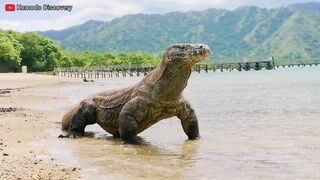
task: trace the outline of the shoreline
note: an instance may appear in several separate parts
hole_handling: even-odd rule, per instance
[[[46,148],[37,146],[34,143],[46,139],[54,138],[48,132],[53,129],[60,128],[60,123],[50,121],[53,117],[57,117],[57,114],[62,114],[63,110],[53,110],[39,108],[45,106],[55,103],[63,102],[66,97],[57,96],[53,94],[47,94],[42,91],[54,87],[62,87],[71,85],[75,85],[78,80],[45,75],[12,73],[0,74],[0,109],[0,140],[0,179],[80,179],[80,168],[58,164]]]

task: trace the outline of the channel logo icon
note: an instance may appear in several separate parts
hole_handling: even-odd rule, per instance
[[[8,12],[12,11],[10,12],[15,11],[15,4],[5,4],[5,11],[10,11]]]

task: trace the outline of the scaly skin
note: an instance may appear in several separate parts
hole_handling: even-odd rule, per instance
[[[167,48],[163,56],[162,61],[159,66],[150,73],[140,82],[134,86],[119,90],[102,92],[94,95],[84,100],[78,105],[69,110],[63,118],[62,123],[62,129],[68,131],[67,135],[62,137],[78,138],[84,136],[84,130],[87,125],[97,123],[105,130],[110,133],[115,137],[121,137],[124,143],[131,144],[138,144],[139,142],[137,135],[159,121],[171,117],[176,116],[180,119],[184,131],[190,140],[196,139],[200,138],[197,118],[194,110],[181,94],[186,86],[194,64],[200,62],[209,56],[210,52],[210,48],[204,44],[177,44]]]

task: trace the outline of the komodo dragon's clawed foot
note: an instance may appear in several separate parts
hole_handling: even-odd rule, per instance
[[[123,143],[129,145],[140,145],[143,143],[141,141],[137,140],[123,140]]]
[[[68,132],[68,134],[66,135],[59,135],[58,138],[66,138],[75,139],[79,139],[84,137],[83,133],[77,132]]]

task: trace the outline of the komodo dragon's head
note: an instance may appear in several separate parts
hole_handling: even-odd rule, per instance
[[[180,65],[182,64],[187,65],[185,64],[192,66],[196,63],[203,61],[205,59],[210,55],[211,51],[208,45],[204,44],[176,44],[167,48],[165,53],[164,62],[166,63]]]
[[[147,76],[143,82],[148,82],[148,84],[153,84],[152,88],[155,95],[154,96],[161,100],[169,101],[179,99],[183,90],[186,86],[189,78],[191,74],[193,65],[196,63],[200,62],[207,58],[211,52],[210,48],[204,44],[177,44],[171,46],[167,48],[163,56],[162,61],[158,67],[152,72]]]

